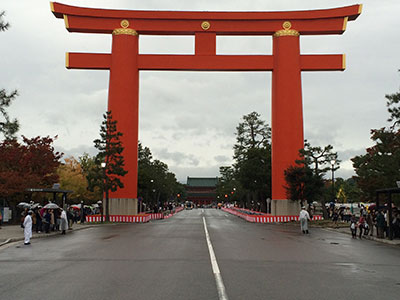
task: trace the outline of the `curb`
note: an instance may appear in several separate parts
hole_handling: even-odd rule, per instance
[[[0,242],[0,247],[1,247],[9,243],[20,241],[24,240],[24,237],[21,237],[17,238],[10,238],[1,243]],[[42,235],[36,235],[31,237],[31,239],[36,239],[47,238],[61,234],[57,232],[57,233],[46,234]],[[95,225],[85,225],[85,227],[82,227],[71,230],[70,231],[72,234],[74,231],[78,231],[94,227]]]
[[[384,238],[380,239],[372,236],[367,235],[367,236],[362,235],[363,239],[377,242],[382,243],[389,245],[396,246],[400,246],[400,242],[398,243],[394,242],[390,240],[388,240]],[[330,228],[325,228],[323,229],[332,232],[336,232],[347,235],[351,235],[351,233],[341,231]],[[358,237],[357,239],[359,239]]]

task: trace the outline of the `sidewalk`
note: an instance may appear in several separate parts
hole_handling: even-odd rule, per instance
[[[20,225],[3,225],[0,229],[0,247],[8,243],[18,241],[24,240],[24,232]],[[37,233],[33,231],[31,239],[44,238],[51,236],[58,235],[62,233],[58,231],[51,232],[47,234],[42,232],[43,233]],[[77,224],[75,223],[72,228],[72,230],[67,230],[67,234],[74,231],[89,228],[95,226],[95,225],[88,223],[82,224]]]
[[[375,237],[377,236],[362,235],[362,239],[371,240],[378,242],[387,244],[391,245],[400,246],[400,239],[396,239],[390,240],[386,238],[382,238],[382,239]],[[350,228],[348,227],[344,227],[334,228],[326,227],[323,229],[331,231],[338,232],[351,236]],[[357,235],[357,239],[359,239],[358,237],[358,233]],[[376,234],[376,229],[374,233]]]

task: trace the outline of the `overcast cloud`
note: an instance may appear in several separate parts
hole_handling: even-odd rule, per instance
[[[9,110],[11,116],[18,118],[21,124],[20,134],[30,137],[36,136],[57,135],[56,148],[66,154],[77,157],[85,152],[96,154],[92,141],[98,137],[100,124],[107,105],[108,71],[66,70],[65,65],[65,52],[111,52],[111,36],[69,33],[65,29],[63,20],[57,19],[51,14],[48,0],[1,0],[0,11],[6,10],[5,19],[11,23],[10,30],[0,33],[0,88],[18,89],[20,95]],[[343,72],[303,72],[302,78],[305,138],[316,146],[333,145],[343,163],[337,175],[347,177],[353,174],[350,158],[363,153],[370,144],[370,129],[385,126],[387,117],[384,95],[399,91],[400,45],[399,22],[400,0],[366,0],[360,18],[348,23],[345,35],[301,37],[301,53],[306,54],[347,54],[347,69]],[[139,135],[143,145],[150,147],[154,157],[165,162],[181,181],[185,182],[187,176],[218,176],[218,166],[232,162],[235,128],[243,115],[257,110],[270,125],[271,74],[266,72],[233,73],[211,72],[147,72],[140,73],[140,124]],[[110,1],[67,0],[59,2],[71,5],[91,7],[139,10],[184,10],[265,11],[321,9],[357,4],[357,2],[332,0],[319,1],[259,0],[255,1],[211,0],[196,1],[190,0],[116,0]],[[217,54],[271,54],[271,37],[217,37]],[[140,36],[140,53],[194,53],[194,39],[190,37],[156,37]]]

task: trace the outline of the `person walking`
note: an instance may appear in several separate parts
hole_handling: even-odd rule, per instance
[[[53,209],[51,209],[49,210],[50,216],[50,229],[51,231],[55,231],[56,227],[55,229],[55,218]]]
[[[44,212],[43,217],[44,229],[45,233],[49,233],[50,228],[51,216],[49,210],[46,209]]]
[[[383,215],[381,210],[379,210],[377,215],[376,218],[377,236],[379,238],[384,238],[384,231],[385,223],[385,219],[384,215]]]
[[[359,235],[360,240],[362,237],[363,231],[365,228],[365,219],[363,215],[361,215],[358,222],[359,234]]]
[[[301,229],[303,234],[307,234],[309,233],[308,228],[308,221],[311,220],[309,214],[305,208],[305,206],[302,206],[302,208],[300,212],[299,217]]]
[[[352,215],[350,221],[350,226],[352,237],[352,238],[356,238],[357,234],[357,224],[356,226],[357,221],[354,215]]]
[[[66,234],[66,230],[68,230],[68,222],[67,215],[65,211],[66,210],[61,209],[60,220],[60,229],[62,232],[61,234],[65,235]]]
[[[370,236],[373,236],[373,225],[374,225],[372,212],[370,211],[369,211],[366,218],[366,222],[368,225],[369,233]],[[368,233],[368,232],[366,233],[367,235]]]
[[[24,245],[29,245],[30,243],[30,239],[32,236],[32,217],[31,217],[33,212],[30,209],[24,219],[23,223],[24,231]]]
[[[40,207],[40,205],[38,208],[34,210],[34,214],[36,217],[36,226],[35,231],[36,229],[36,233],[41,233],[43,224],[42,220],[42,216],[40,214],[40,210],[39,212]]]

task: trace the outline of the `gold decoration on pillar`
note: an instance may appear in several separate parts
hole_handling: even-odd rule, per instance
[[[273,36],[275,37],[286,36],[298,36],[300,35],[298,31],[293,29],[291,29],[292,23],[288,21],[285,21],[282,25],[283,29],[281,30],[276,31]]]
[[[211,26],[210,22],[206,21],[203,21],[201,24],[201,28],[206,31],[207,30],[211,27]]]
[[[113,30],[112,34],[115,35],[130,35],[137,36],[138,34],[135,29],[128,28],[130,24],[128,20],[125,19],[121,21],[120,24],[122,28],[118,28]]]

